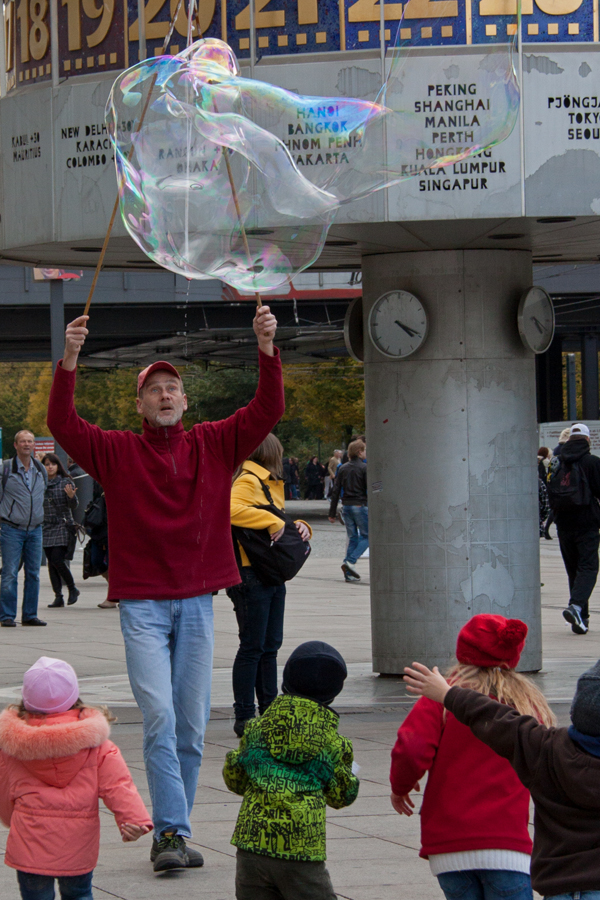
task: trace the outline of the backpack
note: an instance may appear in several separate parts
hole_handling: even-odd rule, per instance
[[[2,478],[2,488],[4,492],[11,469],[13,473],[16,473],[17,469],[16,457],[3,461]],[[43,477],[45,489],[48,484],[48,477],[46,467],[36,458],[32,456],[32,460],[36,469]]]
[[[303,540],[294,522],[274,504],[272,496],[266,484],[256,475],[269,503],[254,508],[268,510],[284,522],[284,531],[279,540],[273,541],[267,529],[254,529],[237,526],[232,526],[232,533],[238,566],[241,570],[241,562],[237,542],[242,546],[256,576],[264,585],[271,586],[280,585],[294,578],[306,561],[311,551],[310,543]]]
[[[584,506],[589,506],[592,502],[592,495],[588,480],[584,470],[578,462],[574,462],[567,466],[560,458],[555,457],[551,462],[547,478],[547,488],[550,505],[553,512],[565,512],[577,510]]]
[[[106,524],[106,504],[104,494],[103,493],[89,502],[85,510],[83,518],[83,525],[86,533],[94,539],[101,539],[104,535],[104,527]]]

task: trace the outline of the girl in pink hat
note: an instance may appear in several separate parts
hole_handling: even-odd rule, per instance
[[[111,720],[107,711],[85,706],[80,699],[76,674],[69,663],[42,656],[24,675],[22,704],[9,706],[0,715],[0,818],[10,829],[6,848],[5,863],[16,870],[22,900],[54,899],[54,880],[58,879],[62,900],[92,900],[92,874],[98,859],[100,831],[98,797],[114,813],[123,841],[134,841],[152,829],[152,822],[119,750],[109,739]]]
[[[431,871],[437,878],[447,900],[499,900],[505,896],[515,900],[533,900],[530,876],[531,841],[528,829],[530,796],[507,761],[498,756],[440,704],[423,697],[417,702],[399,729],[391,764],[392,805],[399,814],[412,815],[415,806],[409,792],[419,789],[419,781],[429,772],[421,809],[421,857],[429,860]],[[525,622],[496,615],[481,614],[473,617],[460,631],[457,642],[457,662],[447,674],[448,681],[493,697],[524,714],[533,715],[546,725],[554,725],[555,719],[543,695],[531,681],[515,671],[525,644],[527,629]]]

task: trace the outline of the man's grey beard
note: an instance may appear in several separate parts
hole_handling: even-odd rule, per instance
[[[165,427],[172,426],[178,423],[182,419],[183,412],[177,414],[174,410],[166,414],[157,414],[155,420],[155,425],[161,427]],[[176,416],[173,418],[171,417]]]

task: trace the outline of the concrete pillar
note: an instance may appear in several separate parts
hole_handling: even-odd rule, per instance
[[[519,669],[529,671],[541,668],[541,624],[538,511],[536,395],[534,354],[523,346],[517,330],[517,310],[521,292],[532,284],[531,255],[521,250],[419,251],[363,258],[365,329],[371,307],[384,292],[402,288],[417,295],[429,316],[429,333],[423,346],[409,358],[393,361],[377,351],[365,330],[365,373],[368,447],[372,626],[374,671],[399,674],[414,659],[446,668],[453,658],[457,633],[473,614],[488,612],[524,619],[531,630]]]

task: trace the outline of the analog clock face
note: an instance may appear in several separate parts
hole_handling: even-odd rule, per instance
[[[521,338],[526,347],[537,354],[545,352],[549,347],[552,341],[554,333],[554,311],[551,297],[540,287],[531,287],[521,298],[518,314],[518,327]]]
[[[376,348],[384,355],[394,358],[404,358],[409,356],[421,347],[427,335],[428,322],[426,312],[420,300],[409,292],[397,290],[382,295],[373,306],[369,318],[369,334]]]

